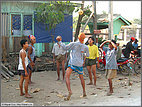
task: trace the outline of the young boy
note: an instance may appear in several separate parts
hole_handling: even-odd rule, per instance
[[[67,55],[66,50],[65,50],[57,43],[55,44],[54,45],[52,50],[53,56],[53,61],[55,64],[55,60],[56,58],[57,68],[57,72],[58,76],[57,80],[60,80],[60,64],[62,64],[63,80],[64,82],[65,68],[65,60],[67,60]],[[62,39],[62,37],[61,36],[57,36],[57,39],[58,37],[61,41]]]
[[[89,37],[88,39],[88,43],[90,44],[87,45],[89,49],[89,52],[90,56],[88,57],[86,57],[86,64],[89,75],[90,82],[86,85],[93,85],[92,78],[91,70],[92,70],[94,77],[94,84],[96,87],[96,57],[98,62],[97,64],[98,68],[100,67],[99,62],[99,55],[98,48],[95,44],[94,46],[94,38],[93,37]]]
[[[83,90],[83,97],[87,96],[86,95],[85,86],[85,82],[83,76],[83,55],[85,51],[85,50],[88,50],[88,51],[86,51],[86,56],[89,57],[89,51],[88,48],[86,49],[86,47],[83,43],[85,38],[85,34],[83,33],[82,33],[78,36],[79,42],[73,42],[67,45],[64,45],[60,40],[60,38],[58,38],[56,39],[61,42],[58,42],[59,44],[60,45],[65,49],[68,50],[70,49],[71,50],[70,55],[70,59],[68,65],[68,67],[66,71],[66,77],[65,75],[67,90],[68,88],[69,93],[67,97],[67,98],[64,99],[66,100],[70,100],[70,98],[72,94],[72,92],[70,86],[70,76],[73,70],[79,74],[79,78],[80,78]]]
[[[28,52],[28,60],[29,66],[28,64],[29,72],[29,84],[33,83],[35,83],[31,81],[31,78],[34,66],[35,66],[35,60],[34,62],[35,56],[35,51],[34,44],[36,43],[36,39],[35,36],[31,35],[29,35],[30,45],[29,43]]]
[[[116,58],[117,53],[117,49],[116,42],[113,40],[108,40],[104,42],[100,45],[100,49],[101,48],[105,51],[106,55],[106,67],[105,65],[106,72],[106,78],[108,79],[110,91],[107,93],[108,96],[112,94],[113,92],[112,83],[112,79],[116,77],[117,73],[117,68],[118,70]],[[103,47],[105,43],[109,43],[108,48],[107,47]]]
[[[19,53],[19,63],[18,68],[20,75],[20,81],[19,85],[20,89],[20,96],[23,96],[24,95],[23,90],[23,82],[25,79],[25,87],[24,85],[25,91],[25,97],[30,98],[31,98],[33,97],[29,95],[28,92],[28,88],[29,76],[29,72],[27,68],[28,62],[28,60],[27,55],[25,50],[28,48],[28,44],[27,40],[24,39],[20,41],[20,43],[22,47],[22,48]]]

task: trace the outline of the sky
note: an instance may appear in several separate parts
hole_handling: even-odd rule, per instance
[[[120,15],[128,20],[133,20],[135,18],[141,19],[141,1],[113,1],[113,13],[116,14],[122,14]],[[96,12],[97,14],[101,14],[103,10],[106,11],[107,14],[109,10],[109,1],[97,1],[96,4]],[[92,3],[92,1],[85,1],[85,6],[93,4]],[[75,13],[74,11],[73,15],[76,16],[77,16],[78,13]],[[76,2],[80,3],[83,1],[78,1]]]

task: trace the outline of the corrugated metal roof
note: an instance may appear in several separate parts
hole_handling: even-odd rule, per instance
[[[26,2],[37,3],[50,3],[50,1],[20,1],[22,2]]]
[[[24,2],[37,3],[47,3],[47,4],[51,2],[52,1],[18,1],[20,2]],[[74,1],[75,2],[71,2],[69,3],[73,3],[77,5],[77,7],[82,5],[82,3],[77,3]]]
[[[109,23],[108,16],[107,14],[104,15],[100,14],[102,15],[97,15],[97,23],[100,24],[108,24]],[[114,14],[113,17],[113,21],[118,20],[116,19],[121,19],[122,21],[128,25],[129,25],[132,23],[130,22],[124,18],[119,14]],[[87,19],[86,17],[81,23],[83,24],[86,23]],[[91,18],[89,22],[90,24],[93,23],[93,18]]]

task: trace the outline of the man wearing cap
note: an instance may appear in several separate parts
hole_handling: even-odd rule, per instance
[[[28,49],[28,58],[29,66],[28,64],[29,72],[29,84],[34,83],[31,81],[31,77],[33,69],[35,65],[35,49],[34,44],[36,43],[36,39],[35,36],[31,35],[28,36],[30,37],[28,37],[30,41],[30,43]]]
[[[126,58],[129,58],[130,56],[131,51],[135,50],[134,49],[133,45],[132,44],[133,41],[134,43],[135,39],[134,37],[131,37],[130,41],[126,44],[126,47],[124,53],[123,53]]]
[[[72,72],[73,71],[77,72],[79,74],[79,78],[80,78],[83,90],[83,96],[81,97],[85,97],[86,95],[85,86],[85,82],[83,76],[83,65],[84,59],[83,61],[84,53],[86,53],[86,56],[89,57],[89,50],[87,46],[84,46],[86,45],[82,43],[84,43],[85,35],[86,34],[82,33],[78,36],[79,42],[71,42],[70,44],[66,45],[65,45],[58,39],[57,39],[59,44],[66,50],[71,50],[70,55],[70,59],[68,64],[68,68],[67,68],[65,77],[66,81],[66,85],[69,93],[67,97],[68,98],[63,99],[66,100],[70,100],[70,98],[72,94],[72,92],[70,86],[70,76]]]

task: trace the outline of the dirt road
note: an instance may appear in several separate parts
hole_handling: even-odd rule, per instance
[[[57,77],[56,71],[46,71],[42,72],[34,72],[32,76],[32,80],[36,83],[34,84],[29,86],[29,88],[30,94],[34,97],[30,99],[28,99],[19,95],[19,76],[17,75],[7,83],[6,80],[2,79],[1,82],[1,102],[4,103],[8,102],[11,103],[22,103],[20,102],[28,103],[26,102],[32,103],[36,106],[41,106],[45,105],[50,106],[74,106],[78,105],[87,106],[140,106],[141,104],[141,75],[132,75],[131,80],[132,85],[128,87],[128,76],[123,76],[119,74],[116,76],[118,77],[113,80],[114,94],[110,96],[106,96],[109,87],[108,86],[108,82],[105,78],[104,74],[98,72],[97,75],[97,86],[95,87],[91,85],[86,85],[86,87],[87,97],[85,98],[79,98],[82,94],[82,89],[78,75],[76,73],[72,73],[71,78],[71,86],[73,94],[70,101],[64,101],[64,96],[68,95],[67,94],[67,90],[66,85],[62,80],[58,81],[56,81]],[[89,79],[87,75],[86,74],[84,78],[85,80],[85,84],[89,83]],[[34,89],[36,88],[40,89],[38,92],[32,93],[33,88]]]

